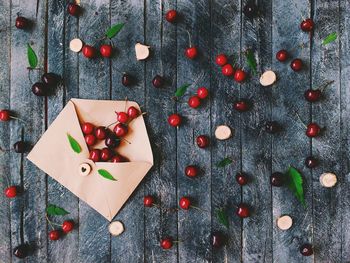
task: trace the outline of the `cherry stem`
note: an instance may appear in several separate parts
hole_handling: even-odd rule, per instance
[[[302,123],[305,128],[307,128],[307,126],[303,121],[298,113],[295,111],[295,113],[300,122]]]
[[[205,211],[204,210],[198,207],[192,205],[190,207],[201,211]]]
[[[188,30],[185,31],[187,32],[189,39],[189,47],[192,47],[191,36]]]
[[[53,224],[49,219],[47,215],[48,214],[45,215],[47,220],[49,224],[53,231],[54,230],[56,229],[53,227]]]
[[[128,143],[129,144],[131,144],[131,142],[124,138],[120,138],[120,140],[122,140]]]
[[[152,206],[159,208],[161,208],[160,205],[153,203]]]
[[[323,84],[317,88],[321,91],[322,93],[324,89],[327,88],[327,87],[335,82],[334,80],[330,80],[332,81],[328,81]]]
[[[26,123],[24,120],[14,116],[10,116],[10,118],[17,120],[23,123],[23,124],[27,124]]]
[[[128,98],[126,96],[125,101],[124,113],[125,111],[126,113],[127,101],[128,103]]]
[[[183,241],[178,240],[176,241],[171,241],[174,243],[182,243]]]
[[[115,124],[119,123],[119,121],[116,121],[112,123],[105,127],[105,129],[107,129],[111,126]]]

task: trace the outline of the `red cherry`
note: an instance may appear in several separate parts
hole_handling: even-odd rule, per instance
[[[238,82],[243,82],[246,78],[246,74],[243,70],[239,69],[237,69],[234,74],[234,80]]]
[[[76,17],[80,15],[81,11],[81,10],[80,6],[74,3],[69,3],[67,9],[69,14]]]
[[[49,232],[49,239],[55,241],[59,239],[60,237],[60,232],[57,230],[53,230]]]
[[[222,69],[222,74],[229,77],[230,75],[231,77],[234,73],[234,70],[232,65],[231,64],[227,64],[223,66]]]
[[[85,135],[92,134],[94,130],[94,125],[88,122],[84,123],[83,123],[82,127],[82,131]]]
[[[191,177],[196,177],[198,175],[199,171],[198,167],[193,165],[190,165],[185,168],[185,172],[186,176]]]
[[[11,198],[13,198],[17,196],[17,187],[15,186],[10,186],[6,188],[4,192],[6,197]]]
[[[170,249],[173,245],[172,239],[168,237],[169,238],[163,238],[160,243],[160,244],[162,248],[168,250],[166,249]]]
[[[245,204],[241,203],[237,208],[236,213],[240,218],[245,218],[250,216],[250,214],[249,207]]]
[[[313,253],[313,248],[311,244],[303,244],[299,249],[301,254],[304,256],[311,256]]]
[[[127,123],[129,118],[128,114],[124,112],[118,112],[117,115],[117,120],[121,123]]]
[[[112,55],[112,53],[113,49],[111,45],[105,44],[100,47],[100,52],[102,56],[106,58],[110,58]]]
[[[173,114],[168,117],[168,122],[171,126],[176,127],[178,127],[181,123],[182,119],[180,115],[178,114]]]
[[[246,174],[244,173],[242,173],[240,172],[236,174],[236,180],[238,184],[242,186],[247,184],[248,183],[248,179]]]
[[[222,66],[226,65],[228,60],[226,55],[224,54],[220,54],[216,57],[215,61],[217,65]]]
[[[87,58],[94,58],[96,56],[96,52],[95,48],[89,45],[84,45],[82,49],[82,51],[83,55]]]
[[[313,90],[311,89],[309,89],[305,91],[304,96],[306,100],[310,102],[314,102],[319,101],[320,98],[322,94],[321,90],[317,89]]]
[[[101,150],[97,149],[94,149],[90,151],[89,158],[90,159],[94,162],[99,162],[101,159]]]
[[[106,127],[100,126],[101,127],[97,127],[94,132],[95,135],[97,139],[102,140],[104,140],[106,138],[108,131]]]
[[[103,148],[101,151],[101,160],[106,162],[107,161],[111,159],[113,155],[113,152],[108,148]]]
[[[152,196],[148,195],[146,196],[144,196],[144,206],[147,207],[152,207],[154,203],[154,198]]]
[[[187,48],[185,52],[185,56],[190,59],[195,59],[193,58],[197,57],[198,53],[197,48],[193,46],[194,47],[191,47]]]
[[[196,142],[198,146],[198,147],[203,148],[205,148],[209,146],[210,141],[208,137],[209,136],[203,135],[201,135],[196,138]]]
[[[121,137],[125,136],[128,132],[128,128],[125,124],[121,123],[118,123],[114,128],[114,132],[117,137]]]
[[[190,97],[188,101],[188,105],[192,108],[198,108],[200,106],[201,102],[199,97],[197,96],[194,96]]]
[[[209,92],[207,88],[203,87],[199,87],[197,90],[197,95],[200,99],[204,99],[208,97],[207,96],[209,95]]]
[[[30,27],[30,22],[27,18],[20,16],[19,15],[16,19],[15,24],[16,28],[21,29],[26,29]]]
[[[283,62],[287,60],[289,56],[287,51],[283,49],[283,50],[278,51],[276,54],[276,59],[281,62]]]
[[[3,109],[4,110],[0,110],[0,121],[9,121],[11,119],[10,112],[10,111]]]
[[[249,104],[248,102],[244,100],[239,100],[241,101],[236,101],[233,106],[235,110],[239,111],[240,112],[244,112],[249,110]]]
[[[91,134],[87,134],[89,135],[85,135],[85,140],[87,145],[90,146],[94,145],[96,143],[96,139],[95,135]]]
[[[320,133],[321,129],[319,125],[315,123],[311,123],[307,125],[306,135],[309,137],[317,137]]]
[[[291,67],[293,71],[300,71],[302,69],[303,65],[303,64],[302,60],[297,58],[298,59],[295,59],[291,62],[290,67]]]
[[[300,25],[301,30],[305,32],[310,32],[312,31],[314,27],[314,23],[312,19],[310,18],[303,20]]]
[[[179,205],[182,209],[187,210],[190,208],[191,204],[190,200],[188,200],[190,199],[186,197],[182,197],[179,202]]]
[[[133,106],[130,106],[127,111],[127,115],[128,115],[130,119],[134,119],[138,117],[140,113],[138,109]]]
[[[114,163],[127,162],[128,160],[124,157],[118,154],[116,155],[111,158],[111,162]]]
[[[68,233],[72,231],[74,227],[74,222],[70,220],[65,220],[67,221],[64,221],[62,225],[62,229],[64,233]]]
[[[168,22],[173,23],[176,21],[177,17],[177,11],[172,9],[173,10],[170,10],[167,12],[165,17]]]

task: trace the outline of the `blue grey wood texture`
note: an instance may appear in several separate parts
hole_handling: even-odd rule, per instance
[[[77,19],[66,12],[67,1],[5,0],[0,2],[0,19],[1,23],[0,108],[9,108],[26,122],[13,121],[0,123],[0,149],[10,149],[15,142],[21,139],[34,144],[71,97],[97,99],[128,99],[137,101],[147,114],[145,118],[153,149],[155,165],[116,217],[124,223],[126,230],[120,237],[111,237],[108,232],[108,222],[96,212],[25,159],[25,155],[7,151],[0,152],[0,186],[2,190],[10,183],[22,186],[25,192],[11,201],[0,195],[0,262],[21,262],[11,255],[13,248],[23,241],[33,246],[33,253],[24,262],[253,262],[350,262],[350,232],[349,135],[350,128],[349,58],[350,2],[341,0],[294,1],[290,0],[256,0],[260,10],[259,19],[250,20],[241,12],[248,0],[179,0],[175,1],[153,0],[80,0],[85,13]],[[108,26],[125,21],[125,27],[113,41],[117,52],[111,60],[100,58],[89,60],[69,50],[69,41],[78,36],[86,43],[98,46],[103,42],[101,38]],[[30,90],[31,85],[27,75],[26,43],[31,44],[38,55],[42,72],[33,71],[30,78],[35,82],[44,70],[62,75],[63,83],[47,98],[35,97]],[[243,52],[248,48],[253,49],[258,65],[258,73],[241,85],[223,76],[214,61],[218,53],[232,54],[233,62],[249,71]],[[297,168],[304,174],[307,207],[303,208],[287,189],[270,187],[269,177],[272,172],[285,171],[289,164]],[[57,242],[48,241],[47,235],[50,228],[46,221],[44,211],[48,203],[59,204],[71,213],[64,219],[73,219],[77,225],[76,230]],[[306,68],[298,74],[289,68],[290,60],[284,64],[275,60],[275,53],[282,48],[289,50],[293,58],[299,57],[305,62]],[[324,90],[324,100],[312,105],[304,100],[303,93],[309,87],[316,87],[328,80],[335,80],[333,84]],[[189,108],[186,101],[201,85],[210,89],[210,95],[197,110]],[[310,139],[305,136],[305,129],[296,112],[306,124],[314,120],[325,128],[321,138]],[[258,75],[268,69],[273,69],[280,78],[273,87],[264,88],[259,85]],[[226,123],[234,130],[234,137],[226,141],[217,141],[213,136],[216,126]],[[327,170],[337,174],[339,182],[335,188],[327,189],[319,184],[319,175]],[[145,61],[135,61],[134,45],[138,42],[151,46],[151,57]],[[252,100],[253,108],[250,112],[238,113],[232,109],[233,100],[244,98]],[[30,31],[18,31],[14,25],[17,12],[35,22]],[[286,232],[276,228],[276,219],[283,214],[290,214],[294,220],[294,226]],[[317,25],[310,42],[310,36],[298,28],[303,17],[312,17]],[[235,216],[235,206],[244,201],[252,207],[252,217],[242,220]],[[210,246],[211,232],[222,232],[227,238],[227,245],[219,250]],[[275,120],[282,124],[283,132],[271,136],[262,130],[266,120]],[[167,125],[167,117],[176,111],[184,117],[184,125],[176,129]],[[191,36],[191,43],[199,48],[199,57],[190,61],[184,55],[184,49],[189,46],[188,31]],[[307,242],[315,244],[315,254],[310,257],[301,257],[298,246]],[[179,198],[189,196],[194,205],[203,209],[177,210]],[[211,136],[211,146],[207,149],[198,149],[194,139],[200,134]],[[187,178],[183,171],[188,164],[198,165],[202,171],[198,178]],[[229,230],[218,222],[216,210],[225,207],[229,216]],[[304,167],[304,158],[311,154],[320,159],[320,166],[312,170]],[[176,102],[172,98],[177,87],[186,83],[192,84],[183,98]],[[177,9],[181,15],[177,23],[172,24],[163,19],[168,9]],[[251,180],[247,186],[239,187],[235,180],[235,174],[240,171],[247,173]],[[169,250],[160,249],[159,239],[168,236],[179,241]],[[136,83],[128,89],[120,84],[123,71],[135,77]],[[156,90],[150,82],[157,73],[166,79],[166,86]],[[153,195],[159,207],[143,208],[143,195]],[[326,46],[321,45],[322,39],[332,32],[339,32],[339,39]],[[225,157],[233,158],[233,165],[219,169],[215,164]],[[304,48],[297,47],[304,42]]]

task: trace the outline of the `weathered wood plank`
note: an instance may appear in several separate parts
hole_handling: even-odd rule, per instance
[[[48,97],[48,125],[50,125],[61,111],[66,102],[70,99],[70,94],[78,94],[78,74],[74,73],[78,71],[77,54],[69,51],[69,41],[73,38],[77,36],[77,18],[70,16],[66,10],[66,1],[49,1],[47,26],[48,30],[47,43],[47,71],[55,73],[62,76],[63,84],[56,88],[53,95]],[[62,218],[52,218],[53,221],[60,224],[67,219],[73,220],[77,225],[79,221],[78,212],[78,199],[72,193],[50,177],[48,177],[47,200],[47,204],[55,204],[64,207],[70,214]],[[78,227],[58,242],[48,242],[48,262],[74,262],[78,253]]]
[[[12,1],[11,8],[11,14],[14,18],[18,12],[35,23],[30,30],[23,31],[16,29],[12,24],[11,45],[11,109],[14,109],[26,122],[25,126],[20,122],[11,122],[11,145],[22,139],[32,145],[39,139],[45,127],[45,98],[36,97],[31,91],[31,82],[28,78],[26,50],[27,43],[31,44],[37,55],[39,60],[39,67],[43,68],[44,64],[46,2],[40,1],[37,8],[37,0],[31,0],[29,1]],[[14,183],[21,185],[24,189],[24,194],[14,201],[11,209],[13,212],[11,221],[12,237],[12,246],[14,247],[23,242],[30,243],[34,250],[33,255],[26,260],[28,262],[45,262],[47,258],[47,227],[45,215],[46,196],[46,175],[37,168],[25,158],[25,154],[23,155],[11,152],[11,177]],[[41,71],[33,71],[31,75],[33,82],[39,81]],[[13,260],[17,263],[17,258]]]
[[[115,1],[111,6],[111,23],[114,24],[124,22],[125,25],[121,32],[117,35],[114,41],[117,48],[117,53],[112,61],[112,99],[117,100],[122,100],[127,97],[131,100],[138,102],[140,106],[145,105],[144,62],[137,62],[135,55],[134,46],[137,42],[144,43],[144,1],[135,0],[133,1]],[[111,239],[111,246],[112,262],[144,262],[144,223],[143,202],[142,203],[143,194],[142,183],[131,196],[115,219],[122,221],[125,227],[125,232],[120,236]],[[135,78],[135,83],[130,88],[124,87],[121,83],[123,72],[126,72]]]
[[[177,232],[177,212],[169,208],[177,207],[177,198],[176,189],[177,185],[176,170],[176,158],[174,158],[176,151],[176,129],[168,125],[167,120],[168,116],[174,112],[175,108],[175,103],[171,99],[175,92],[177,84],[176,73],[176,42],[176,24],[172,24],[166,21],[164,17],[167,11],[171,9],[176,9],[176,1],[146,1],[146,18],[145,22],[146,36],[145,34],[147,44],[151,46],[153,51],[153,57],[146,62],[145,82],[146,84],[146,109],[149,114],[147,120],[151,142],[153,143],[153,151],[155,164],[145,183],[145,194],[154,196],[161,207],[145,208],[145,262],[177,262],[177,244],[169,251],[163,250],[160,245],[160,239],[169,236],[178,241]],[[167,83],[163,88],[157,89],[152,84],[152,80],[157,73],[166,79]]]
[[[259,66],[256,75],[249,68],[244,54],[241,55],[241,67],[245,66],[245,70],[249,72],[249,79],[244,83],[235,86],[240,89],[239,95],[236,99],[246,99],[251,100],[252,108],[249,112],[240,113],[241,129],[241,138],[242,172],[247,173],[251,180],[247,185],[242,187],[242,202],[250,206],[252,210],[252,216],[243,220],[243,231],[242,235],[243,249],[242,254],[243,262],[272,262],[272,236],[271,213],[272,209],[271,188],[269,181],[269,176],[271,173],[271,135],[264,131],[264,123],[269,120],[271,109],[270,103],[271,93],[271,88],[263,88],[259,83],[260,74],[271,68],[271,27],[267,26],[272,23],[271,2],[267,1],[259,1],[259,9],[261,14],[259,18],[249,19],[246,15],[242,14],[242,29],[241,52],[245,52],[250,48],[257,58],[257,62]],[[249,3],[252,1],[243,1],[243,8]]]
[[[11,35],[11,31],[13,20],[11,20],[11,9],[9,1],[2,1],[0,4],[0,10],[2,10],[0,14],[0,24],[4,26],[1,32],[0,45],[3,47],[0,51],[0,56],[2,59],[2,63],[0,67],[0,92],[1,96],[0,105],[0,109],[9,109],[10,105],[10,57],[11,47],[10,43]],[[10,262],[12,254],[11,243],[11,217],[10,202],[2,193],[0,196],[0,226],[2,230],[0,233],[0,258],[5,262]],[[1,151],[0,154],[0,189],[3,191],[12,182],[9,182],[10,174],[10,167],[8,164],[10,160],[10,153]],[[10,148],[10,123],[0,123],[0,147],[3,149]]]
[[[339,42],[338,40],[326,46],[322,46],[322,41],[328,34],[339,31],[339,1],[324,1],[313,1],[315,10],[315,16],[314,18],[316,25],[314,36],[314,42],[311,59],[312,63],[312,87],[315,88],[321,84],[328,80],[335,80],[334,84],[324,90],[324,98],[321,102],[313,104],[312,111],[312,121],[318,123],[321,127],[325,127],[323,134],[318,138],[312,139],[312,150],[313,154],[319,156],[320,164],[313,172],[313,195],[314,199],[313,214],[313,227],[314,245],[316,250],[315,257],[315,261],[320,262],[341,262],[341,250],[342,244],[339,239],[341,235],[342,228],[340,227],[343,213],[341,209],[341,190],[344,174],[341,163],[341,120],[340,101],[341,95],[339,79]],[[329,189],[322,186],[319,182],[319,176],[325,172],[332,172],[336,174],[340,183],[336,187]]]
[[[108,230],[108,226],[109,222],[85,203],[80,200],[79,207],[79,247],[78,262],[109,262],[111,258],[110,243],[110,236]],[[110,61],[99,56],[94,59],[87,59],[80,54],[79,61],[79,97],[93,99],[110,99]],[[101,42],[97,40],[102,38],[105,32],[110,27],[110,1],[106,0],[93,1],[93,0],[82,1],[81,5],[84,10],[83,14],[79,20],[79,37],[87,44],[95,46],[98,50]]]
[[[211,10],[211,73],[211,89],[210,93],[212,126],[211,127],[211,134],[213,135],[217,126],[222,125],[227,125],[232,129],[233,137],[226,141],[214,140],[211,151],[212,163],[212,181],[211,179],[212,195],[212,232],[220,232],[227,237],[227,243],[224,248],[212,250],[212,262],[241,262],[241,246],[242,242],[241,237],[241,219],[234,215],[235,208],[241,201],[241,187],[236,183],[235,176],[241,169],[240,132],[240,125],[239,116],[233,109],[234,93],[237,93],[237,85],[235,85],[233,79],[222,75],[220,67],[215,64],[215,57],[219,54],[223,53],[228,56],[235,54],[234,59],[237,60],[237,53],[240,49],[240,40],[241,38],[239,25],[241,21],[240,1],[220,0],[212,1]],[[218,221],[217,212],[219,208],[224,208],[229,218],[229,230]],[[215,164],[227,157],[234,159],[233,165],[225,168],[218,168]]]
[[[300,27],[301,17],[310,17],[310,7],[306,4],[288,0],[286,1],[272,1],[273,15],[272,33],[273,57],[272,66],[279,77],[277,84],[272,90],[272,120],[277,121],[282,125],[282,132],[272,138],[272,172],[285,172],[291,164],[303,174],[304,180],[305,197],[307,208],[303,207],[287,187],[273,187],[272,193],[273,203],[273,262],[311,262],[313,257],[303,257],[299,252],[299,247],[304,243],[312,243],[312,180],[310,171],[304,165],[304,159],[310,154],[310,142],[305,133],[305,128],[296,115],[296,111],[306,123],[309,119],[310,113],[310,107],[303,97],[304,92],[309,86],[310,80],[309,35],[301,31]],[[276,227],[276,219],[283,214],[289,214],[293,220],[293,227],[285,232]],[[290,64],[291,60],[297,57],[301,58],[305,65],[304,69],[300,72],[291,71]],[[280,49],[286,49],[290,54],[290,59],[284,63],[277,61],[274,56]],[[298,46],[303,43],[307,43],[303,49]]]
[[[179,86],[185,83],[192,83],[193,85],[188,89],[187,93],[177,104],[177,112],[185,118],[182,125],[177,131],[177,157],[178,202],[181,197],[186,196],[192,200],[193,205],[199,207],[203,211],[191,208],[188,211],[180,209],[178,212],[178,237],[182,242],[178,244],[179,262],[203,262],[211,259],[210,229],[211,221],[211,160],[210,147],[207,149],[200,149],[196,144],[196,137],[200,135],[206,135],[210,137],[211,131],[210,100],[203,102],[201,107],[197,109],[193,109],[188,106],[187,101],[191,95],[195,94],[198,86],[205,86],[210,89],[210,5],[209,1],[203,0],[192,2],[181,0],[177,2],[177,9],[182,13],[182,22],[178,23],[177,40],[177,85]],[[191,43],[198,48],[199,52],[198,56],[195,60],[190,60],[184,56],[185,49],[190,45],[188,37],[187,30],[191,36]],[[199,165],[202,174],[197,178],[187,178],[184,174],[184,170],[186,165]]]
[[[350,17],[347,10],[350,9],[350,1],[339,1],[340,5],[339,14],[339,39],[340,79],[339,86],[340,84],[340,96],[341,100],[340,103],[341,125],[340,127],[341,131],[341,139],[342,147],[341,145],[342,159],[338,161],[341,162],[342,177],[340,182],[341,186],[341,190],[342,204],[340,208],[343,214],[341,222],[341,230],[342,236],[341,241],[337,241],[342,243],[342,255],[341,262],[350,262],[350,217],[349,213],[350,201],[350,186],[349,182],[350,154],[349,150],[350,146],[349,136],[350,132],[350,102],[349,104],[350,96],[349,80],[350,72],[350,49],[349,45]]]

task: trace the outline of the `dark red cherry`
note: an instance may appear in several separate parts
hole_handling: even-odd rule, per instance
[[[314,27],[314,23],[312,19],[310,18],[303,20],[300,25],[300,27],[302,30],[302,31],[306,32],[310,32],[312,31]]]
[[[127,87],[132,85],[133,81],[132,75],[131,77],[128,73],[124,73],[122,77],[122,84]]]
[[[60,76],[57,75],[57,74],[49,72],[50,73],[44,73],[41,78],[42,82],[49,86],[56,86],[59,82],[61,80]]]
[[[290,67],[291,67],[293,71],[299,71],[303,68],[303,64],[302,60],[297,58],[298,59],[295,59],[291,62]]]
[[[133,119],[137,118],[140,114],[139,110],[135,107],[134,106],[130,106],[127,111],[127,115],[128,115],[130,119]]]
[[[27,149],[27,144],[23,141],[20,141],[16,142],[13,146],[13,147],[16,153],[24,153]]]
[[[200,98],[197,96],[191,96],[188,101],[188,105],[192,108],[198,108],[200,106],[201,102]]]
[[[89,135],[85,135],[85,140],[87,145],[90,146],[94,145],[96,143],[96,139],[95,135],[91,134],[87,134]]]
[[[67,7],[68,13],[73,16],[78,17],[80,15],[81,11],[81,10],[80,6],[74,3],[69,3]]]
[[[248,176],[244,173],[240,172],[236,174],[236,180],[238,184],[242,186],[247,184],[248,182]]]
[[[304,96],[307,101],[311,102],[315,102],[320,100],[322,94],[321,90],[317,89],[313,90],[314,89],[309,89],[305,91]]]
[[[15,24],[16,28],[21,29],[27,29],[29,28],[31,24],[30,20],[27,19],[27,18],[20,16],[19,15],[16,19]]]
[[[181,124],[182,120],[181,116],[178,114],[173,114],[168,117],[168,122],[171,126],[176,127],[177,127]]]
[[[177,11],[172,9],[172,10],[167,11],[167,12],[165,17],[168,22],[173,23],[176,21],[177,17]]]
[[[182,197],[179,201],[179,205],[182,209],[187,210],[190,208],[191,204],[191,202],[189,198],[187,197]]]
[[[243,13],[250,19],[252,19],[258,16],[258,12],[259,13],[257,5],[253,2],[255,1],[250,1],[244,6],[243,11]]]
[[[190,165],[185,168],[185,172],[186,176],[191,177],[196,177],[198,175],[199,171],[198,167],[194,165]]]
[[[245,218],[250,216],[250,210],[248,206],[249,205],[247,205],[243,203],[239,204],[237,208],[236,213],[240,218]]]
[[[14,248],[13,253],[14,256],[18,258],[22,259],[28,256],[29,252],[29,250],[30,250],[28,245],[26,244],[22,244]]]
[[[98,127],[97,127],[94,132],[95,135],[98,140],[103,140],[107,137],[108,131],[109,130],[105,127],[102,126]]]
[[[211,242],[213,247],[215,248],[219,248],[223,246],[225,242],[225,238],[224,237],[221,233],[217,232],[214,232],[211,237]]]
[[[117,119],[120,123],[124,123],[124,124],[128,122],[129,118],[128,114],[125,112],[118,112],[117,115]]]
[[[111,162],[114,163],[127,162],[128,160],[127,158],[119,154],[117,154],[111,158]]]
[[[99,149],[94,149],[90,151],[89,158],[91,160],[94,162],[100,162],[101,158],[101,150]]]
[[[235,110],[239,111],[240,112],[245,112],[249,110],[250,106],[248,102],[249,101],[243,100],[238,100],[240,101],[236,101],[233,106]]]
[[[280,131],[281,129],[281,128],[278,122],[274,121],[268,121],[267,123],[266,121],[265,127],[265,131],[269,133],[274,134]]]
[[[155,88],[160,88],[164,85],[164,81],[163,77],[159,76],[161,75],[157,75],[153,78],[152,83]]]
[[[276,59],[281,62],[285,62],[289,57],[289,55],[287,51],[283,49],[279,51],[276,54]]]
[[[55,241],[59,239],[60,237],[60,232],[57,230],[53,230],[49,232],[49,238],[50,240]]]
[[[315,158],[311,156],[310,156],[306,158],[305,161],[305,165],[306,167],[312,169],[310,168],[314,168],[318,165],[319,161]]]
[[[300,253],[304,256],[311,256],[313,253],[313,248],[311,244],[303,244],[300,248]]]
[[[32,90],[33,94],[35,94],[37,96],[44,96],[48,95],[49,91],[49,89],[47,85],[41,82],[37,82],[32,85]]]
[[[143,203],[144,201],[144,206],[147,207],[152,207],[154,203],[154,198],[152,196],[148,195],[146,196],[144,196],[144,200]]]
[[[114,153],[110,150],[112,149],[107,148],[103,148],[101,151],[101,160],[107,162],[105,161],[109,161],[112,158],[113,154]]]
[[[285,179],[283,174],[279,172],[274,172],[270,177],[270,182],[272,186],[279,187],[283,186],[283,185],[285,181],[284,179]]]
[[[113,149],[114,149],[120,145],[120,139],[117,138],[115,134],[111,133],[110,133],[108,134],[107,135],[107,136],[105,140],[105,144],[108,148]]]
[[[199,148],[205,148],[209,146],[210,142],[209,137],[205,135],[200,135],[196,138],[196,142]]]
[[[316,137],[320,134],[321,130],[320,126],[318,124],[314,123],[311,123],[307,125],[306,134],[307,136],[311,138]]]
[[[94,128],[94,125],[88,122],[84,122],[86,123],[83,123],[81,127],[82,127],[82,130],[83,134],[88,135],[88,134],[92,134],[94,130],[95,126]]]
[[[128,132],[128,128],[125,124],[121,123],[118,123],[114,128],[114,132],[117,137],[124,137]]]
[[[171,248],[173,246],[173,242],[171,238],[169,237],[165,238],[163,238],[160,243],[161,247],[166,250]]]

